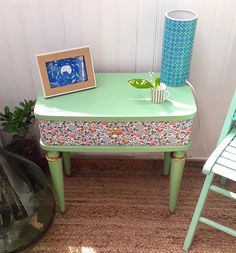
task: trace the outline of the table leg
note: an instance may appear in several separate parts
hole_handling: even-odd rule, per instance
[[[163,174],[167,176],[169,173],[171,160],[170,157],[171,152],[164,152],[164,163]]]
[[[176,151],[178,152],[173,152],[171,156],[171,163],[170,182],[170,212],[174,212],[176,210],[176,206],[179,192],[180,186],[184,168],[186,157],[186,153],[182,151]]]
[[[65,171],[66,175],[69,176],[71,175],[71,168],[70,157],[70,153],[68,152],[63,152],[62,155],[63,155],[63,159]]]
[[[65,211],[64,194],[64,190],[63,173],[62,160],[59,152],[54,152],[48,151],[50,152],[47,152],[46,156],[49,166],[52,179],[56,195],[60,211],[63,212]]]

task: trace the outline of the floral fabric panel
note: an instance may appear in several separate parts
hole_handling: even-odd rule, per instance
[[[45,145],[84,145],[89,146],[112,145],[120,145],[141,146],[145,145],[170,146],[189,145],[192,126],[192,120],[179,121],[137,122],[114,122],[92,121],[64,121],[40,120],[39,124],[42,141]]]

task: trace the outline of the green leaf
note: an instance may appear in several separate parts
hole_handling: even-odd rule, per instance
[[[35,105],[36,100],[29,100],[29,102],[28,102],[31,107]]]
[[[13,133],[17,130],[13,127],[9,126],[5,126],[4,128],[3,126],[3,131],[10,133]]]
[[[158,88],[160,86],[160,82],[161,82],[160,76],[159,76],[155,78],[155,88]]]
[[[36,100],[24,100],[23,102],[19,102],[19,107],[16,106],[13,112],[11,112],[9,107],[5,105],[4,112],[5,113],[0,113],[0,121],[3,128],[3,131],[13,133],[15,133],[22,136],[28,133],[29,131],[30,126],[34,123],[34,119],[35,117],[33,113],[34,113],[34,107]]]
[[[131,79],[133,80],[129,80],[128,83],[134,87],[140,89],[153,88],[153,86],[149,81],[142,79]]]
[[[5,106],[4,111],[6,116],[7,115],[10,113],[10,110],[8,106]]]

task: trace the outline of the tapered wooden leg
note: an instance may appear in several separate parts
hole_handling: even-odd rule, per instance
[[[64,167],[66,175],[69,176],[71,175],[71,166],[70,157],[70,153],[68,152],[64,152],[62,153],[63,157]]]
[[[171,162],[170,181],[170,212],[174,212],[176,210],[176,206],[179,193],[180,186],[186,158],[186,153],[181,151],[182,152],[177,151],[179,152],[173,152],[171,155]]]
[[[206,178],[196,207],[192,218],[186,238],[184,243],[183,248],[184,251],[188,251],[192,243],[200,217],[206,201],[209,191],[211,185],[214,179],[214,173],[210,173]]]
[[[170,156],[171,152],[165,152],[164,155],[164,163],[163,174],[167,176],[169,173],[171,161]]]
[[[63,212],[65,211],[64,194],[64,190],[63,173],[62,160],[59,152],[52,152],[48,151],[46,156],[49,166],[52,179],[56,195],[60,211]]]

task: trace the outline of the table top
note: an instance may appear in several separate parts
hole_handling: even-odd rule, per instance
[[[37,99],[34,111],[36,118],[43,120],[92,120],[111,121],[122,120],[126,121],[135,120],[140,120],[144,121],[149,120],[185,120],[194,118],[197,110],[194,98],[190,87],[186,85],[181,87],[166,87],[170,92],[170,96],[163,104],[152,104],[150,97],[150,89],[137,89],[129,85],[127,81],[133,78],[140,78],[149,80],[149,76],[148,73],[96,73],[96,79],[97,87],[92,89],[80,91],[51,98],[44,98],[43,92],[41,92]]]

